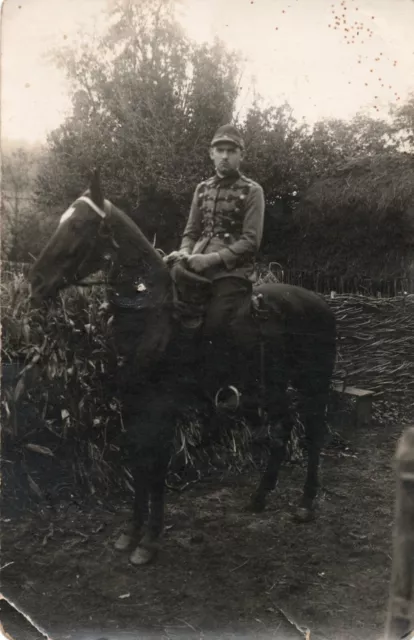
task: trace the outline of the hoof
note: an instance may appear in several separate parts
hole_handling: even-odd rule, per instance
[[[261,513],[265,510],[266,506],[266,502],[264,498],[259,498],[255,496],[253,497],[252,497],[249,503],[246,507],[246,511],[256,513]]]
[[[299,522],[308,522],[313,521],[316,517],[314,508],[299,507],[295,510],[294,515],[294,519]]]
[[[151,549],[143,547],[138,546],[130,555],[129,559],[132,564],[136,566],[140,566],[148,564],[155,558],[157,552],[156,549]]]
[[[114,545],[114,548],[119,551],[124,551],[128,549],[131,545],[133,540],[133,536],[123,533],[118,537]]]

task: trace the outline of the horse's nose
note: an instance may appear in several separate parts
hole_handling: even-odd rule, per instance
[[[39,274],[35,274],[30,278],[29,283],[29,299],[32,301],[38,299],[44,285],[44,280]]]
[[[43,278],[38,274],[32,274],[30,278],[29,285],[31,291],[36,289],[40,287],[43,282]]]

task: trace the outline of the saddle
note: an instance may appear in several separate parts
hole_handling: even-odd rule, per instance
[[[171,275],[173,283],[173,293],[174,315],[181,323],[185,327],[189,329],[197,329],[202,325],[208,304],[212,294],[212,281],[191,271],[182,265],[182,261],[173,265],[171,269]]]
[[[180,263],[176,263],[171,269],[171,274],[173,283],[174,307],[175,316],[181,323],[184,327],[194,330],[199,328],[203,323],[208,304],[211,298],[212,292],[212,281],[189,270]],[[250,307],[250,312],[253,318],[258,319],[266,320],[269,313],[262,294],[253,288],[251,296]]]

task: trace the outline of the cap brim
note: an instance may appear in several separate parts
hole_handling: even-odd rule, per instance
[[[212,141],[211,146],[213,146],[220,143],[229,143],[241,148],[243,147],[241,141],[237,141],[230,137],[224,136],[219,136],[221,137],[214,138]]]

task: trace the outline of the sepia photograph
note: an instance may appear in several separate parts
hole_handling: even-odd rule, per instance
[[[414,640],[414,0],[1,0],[1,261],[0,640]]]

